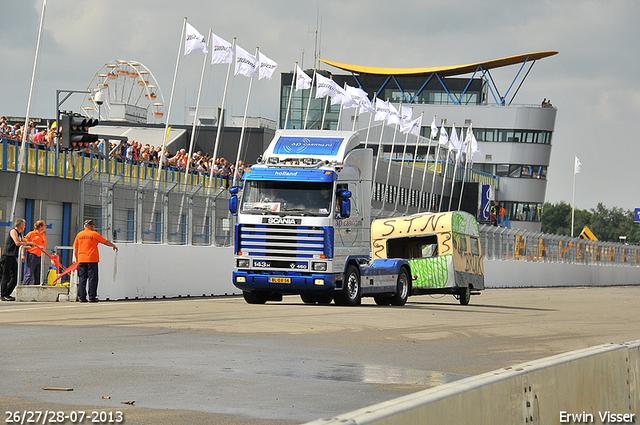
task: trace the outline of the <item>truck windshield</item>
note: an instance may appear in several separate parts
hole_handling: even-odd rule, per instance
[[[241,213],[266,214],[273,213],[277,214],[296,215],[328,216],[332,211],[333,199],[333,184],[329,182],[303,182],[271,181],[245,181],[244,192],[241,207]]]

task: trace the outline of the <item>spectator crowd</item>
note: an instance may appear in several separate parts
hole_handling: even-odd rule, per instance
[[[162,157],[163,167],[184,172],[187,170],[191,173],[197,173],[203,175],[212,175],[231,179],[237,171],[237,178],[242,178],[247,165],[240,161],[238,167],[221,157],[214,160],[209,153],[204,154],[200,151],[193,153],[190,159],[185,149],[181,149],[176,152],[165,151]],[[116,160],[129,163],[140,164],[159,165],[162,148],[132,140],[127,142],[115,143],[109,143],[110,156]],[[28,125],[27,141],[38,148],[48,150],[55,150],[56,144],[55,140],[57,128],[55,123],[49,128],[37,128],[31,120]],[[0,120],[0,137],[11,140],[17,143],[21,143],[23,136],[24,126],[18,123],[10,125],[4,115]],[[84,149],[85,153],[104,152],[104,145],[102,140],[98,140],[92,148]]]

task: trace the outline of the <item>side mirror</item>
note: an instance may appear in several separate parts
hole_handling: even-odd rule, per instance
[[[340,208],[339,214],[341,218],[350,218],[350,198],[353,194],[351,192],[345,189],[341,189],[338,191],[339,203],[339,210]]]
[[[229,209],[232,215],[237,215],[238,205],[238,194],[240,187],[241,186],[233,186],[229,188],[229,192],[231,196],[229,200]]]

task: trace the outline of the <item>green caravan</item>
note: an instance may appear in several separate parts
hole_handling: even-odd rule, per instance
[[[372,259],[407,259],[410,266],[412,283],[411,294],[453,294],[463,306],[469,303],[471,294],[478,295],[484,288],[484,270],[478,223],[472,215],[461,211],[440,213],[424,213],[401,217],[373,220],[371,227]]]

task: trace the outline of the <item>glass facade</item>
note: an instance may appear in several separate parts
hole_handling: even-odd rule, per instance
[[[497,164],[475,163],[474,162],[473,169],[500,177],[519,178],[530,178],[546,180],[547,174],[547,166],[535,165],[507,164]]]

